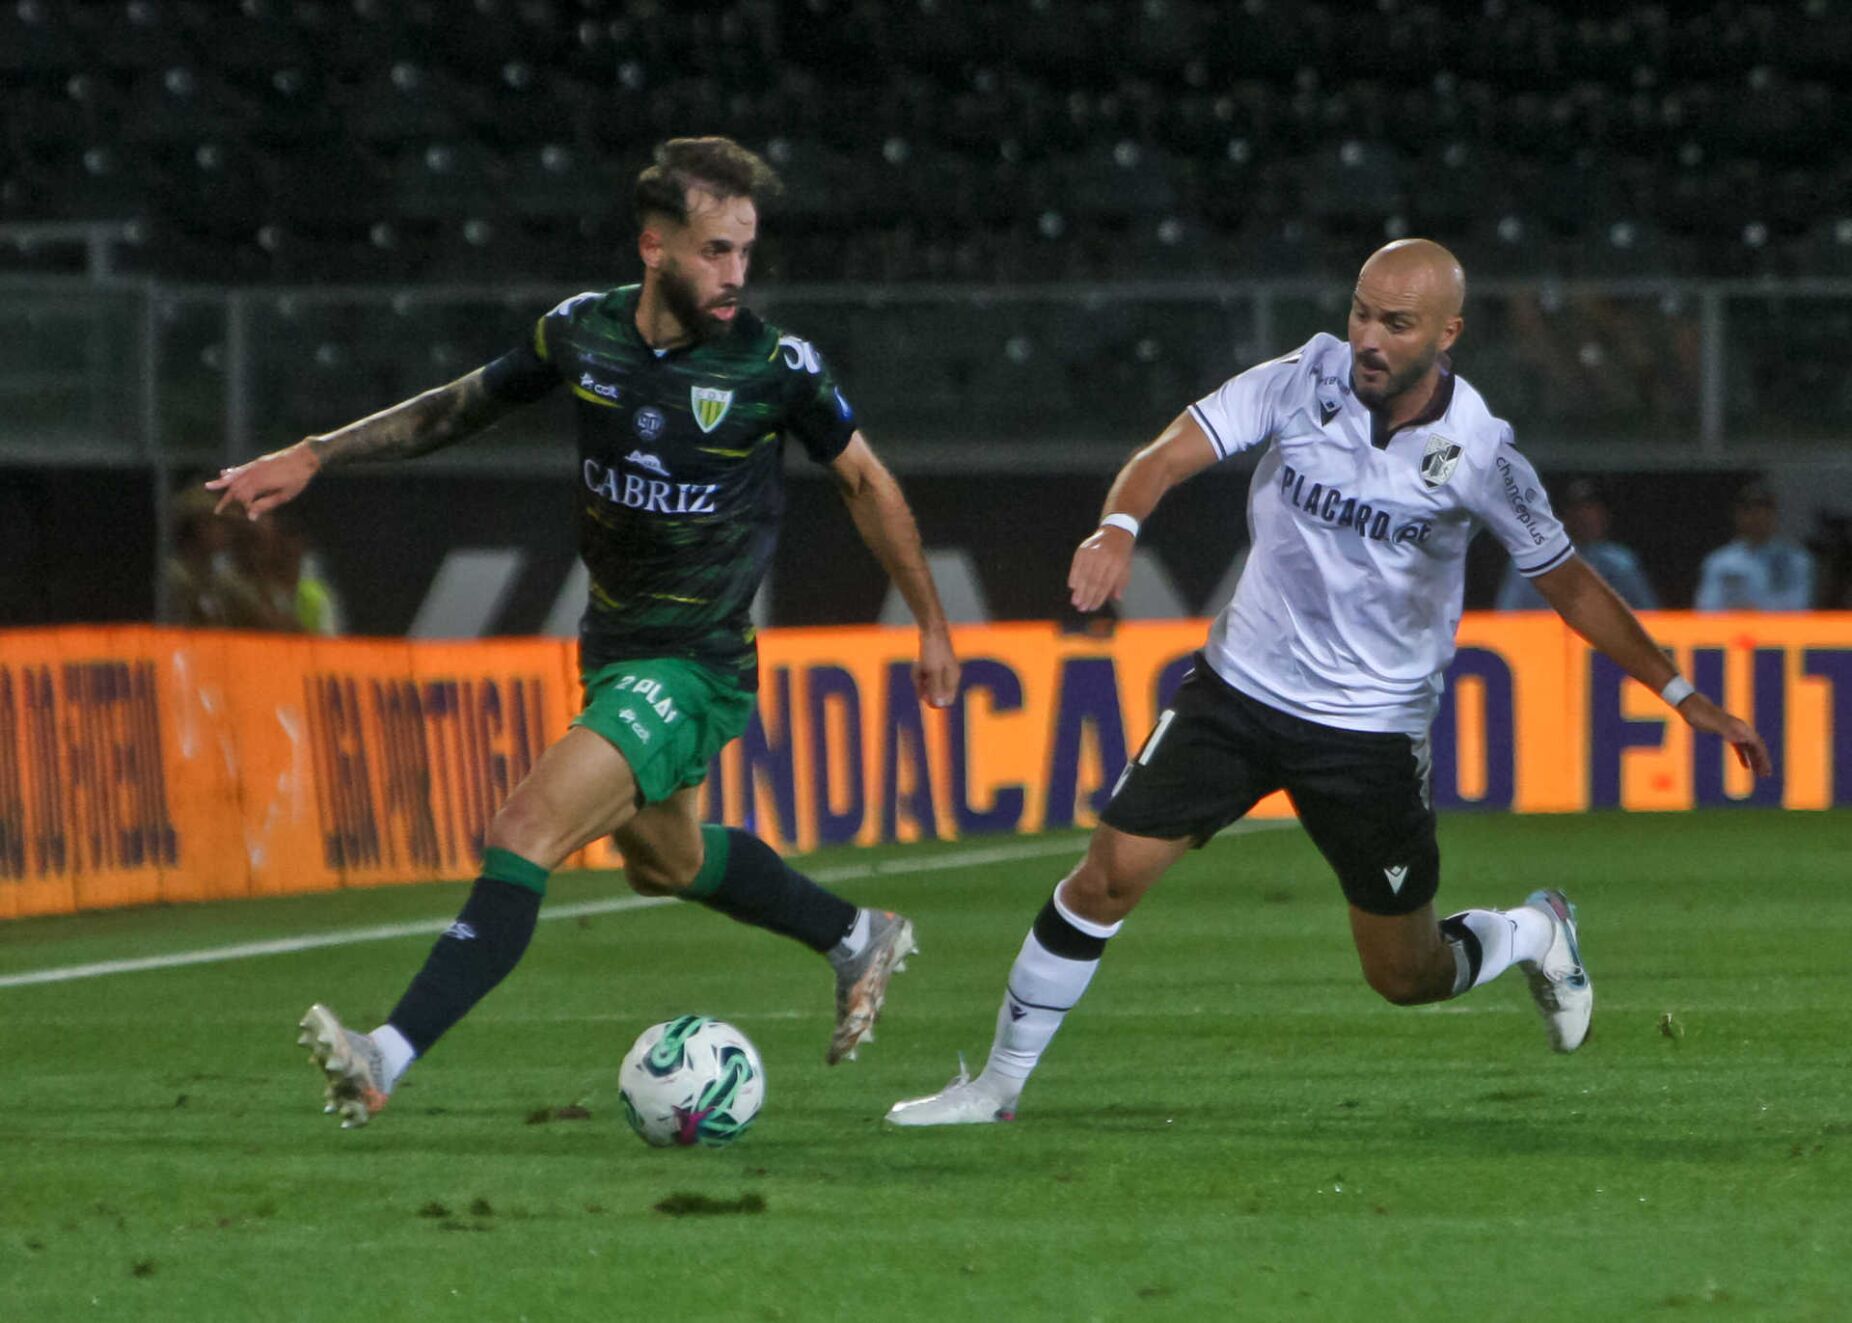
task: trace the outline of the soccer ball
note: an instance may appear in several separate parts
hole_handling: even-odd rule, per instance
[[[646,1143],[656,1147],[728,1144],[742,1135],[762,1108],[765,1092],[765,1072],[757,1049],[738,1028],[707,1016],[686,1015],[644,1030],[624,1058],[619,1075],[620,1095],[629,1124]]]

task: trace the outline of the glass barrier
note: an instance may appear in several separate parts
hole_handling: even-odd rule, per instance
[[[136,463],[145,458],[144,423],[148,335],[146,298],[135,289],[96,290],[77,283],[67,287],[34,283],[0,290],[0,450],[11,458],[54,463]]]
[[[909,302],[903,292],[851,302],[772,294],[762,301],[770,321],[816,344],[872,433],[887,447],[909,448],[938,441],[1009,445],[1113,442],[1129,447],[1150,438],[1185,405],[1256,357],[1254,304],[1250,298],[1194,300],[1094,294],[1074,296],[992,296],[980,291],[961,297]]]
[[[1793,441],[1845,442],[1852,431],[1852,372],[1847,371],[1847,354],[1852,351],[1852,294],[1770,293],[1741,295],[1725,300],[1723,343],[1725,431],[1727,437],[1774,446]]]
[[[519,342],[568,288],[245,291],[0,278],[0,454],[14,462],[164,462],[173,467],[214,467],[353,420],[461,375]],[[1129,447],[1154,434],[1183,407],[1247,365],[1292,349],[1318,330],[1344,334],[1349,292],[1339,284],[836,288],[772,285],[754,290],[754,304],[774,323],[817,344],[883,451],[908,460],[975,454],[984,462],[1054,465]],[[1632,452],[1739,460],[1755,447],[1842,440],[1852,433],[1852,377],[1839,370],[1837,346],[1852,341],[1852,292],[1831,284],[1646,286],[1642,284],[1484,285],[1472,294],[1455,363],[1531,451],[1562,465]],[[459,466],[566,467],[573,449],[561,431],[571,406],[564,395],[431,462]],[[153,361],[157,389],[144,388]]]
[[[1619,294],[1585,286],[1548,286],[1468,295],[1463,333],[1452,354],[1457,371],[1480,392],[1495,415],[1511,423],[1521,446],[1570,449],[1624,442],[1697,447],[1700,434],[1700,312],[1697,298],[1683,293]],[[1345,335],[1350,293],[1346,290],[1321,296],[1276,299],[1273,317],[1281,352],[1322,330]]]
[[[228,376],[233,348],[227,341],[227,298],[221,293],[187,293],[160,291],[155,296],[156,361],[161,385],[157,440],[169,463],[190,478],[199,470],[212,471],[224,465],[229,410]]]

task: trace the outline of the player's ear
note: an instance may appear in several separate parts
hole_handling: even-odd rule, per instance
[[[1449,351],[1464,329],[1464,322],[1463,317],[1456,315],[1448,319],[1439,338],[1438,347],[1441,352]]]
[[[644,226],[639,234],[638,243],[639,255],[645,267],[651,270],[659,269],[665,257],[664,237],[659,223],[652,222]]]

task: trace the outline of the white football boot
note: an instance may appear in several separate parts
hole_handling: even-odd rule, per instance
[[[1015,1097],[1002,1095],[982,1079],[971,1080],[961,1054],[958,1073],[941,1092],[925,1097],[897,1102],[885,1117],[888,1122],[897,1126],[918,1127],[1004,1122],[1015,1120]]]
[[[845,1059],[854,1059],[859,1043],[873,1041],[872,1028],[883,1007],[888,983],[893,974],[905,969],[906,957],[918,951],[911,921],[890,911],[870,910],[870,937],[860,952],[839,962],[832,959],[836,972],[836,1018],[826,1060],[831,1066]]]
[[[1541,960],[1522,964],[1534,1002],[1545,1021],[1552,1046],[1557,1052],[1573,1052],[1583,1044],[1589,1029],[1593,1003],[1592,985],[1582,962],[1577,939],[1576,910],[1560,890],[1544,889],[1527,896],[1525,906],[1541,911],[1548,917],[1554,930],[1550,944]]]
[[[381,1050],[369,1036],[346,1028],[329,1008],[319,1003],[312,1005],[299,1024],[299,1045],[309,1048],[310,1058],[327,1078],[324,1112],[342,1116],[342,1129],[363,1127],[387,1105],[386,1068]]]

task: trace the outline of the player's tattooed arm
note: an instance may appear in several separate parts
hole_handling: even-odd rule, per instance
[[[222,494],[216,510],[240,505],[252,519],[295,498],[325,465],[413,458],[450,446],[488,427],[520,404],[491,394],[482,368],[463,377],[324,435],[311,436],[291,446],[230,469],[204,485]]]
[[[415,458],[452,445],[480,431],[517,406],[488,392],[482,369],[330,433],[305,440],[319,467],[358,461]]]

